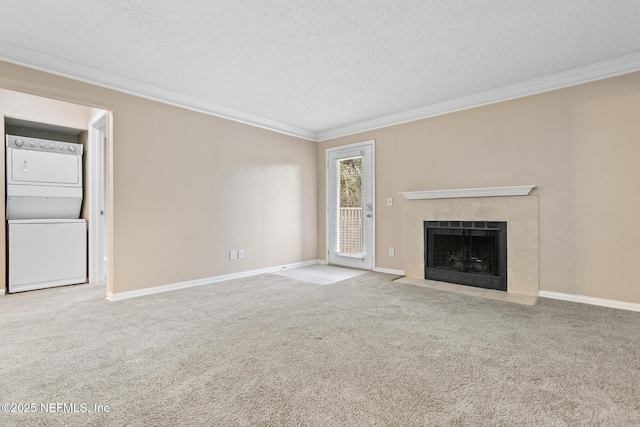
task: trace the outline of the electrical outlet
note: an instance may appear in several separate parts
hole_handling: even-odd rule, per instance
[[[229,259],[232,260],[236,260],[237,258],[237,251],[235,250],[230,250],[229,253]]]
[[[390,196],[388,199],[387,197],[387,206],[393,206],[393,200]]]
[[[242,250],[238,250],[238,259],[243,259],[244,257],[244,251]]]
[[[389,247],[388,252],[390,257],[391,256],[395,256],[395,251],[394,247]]]

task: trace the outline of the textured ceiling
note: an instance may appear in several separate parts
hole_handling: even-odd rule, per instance
[[[352,0],[348,1],[248,0],[97,0],[3,0],[0,18],[0,57],[29,65],[29,58],[39,58],[41,68],[46,69],[47,60],[64,60],[68,66],[81,65],[85,73],[96,70],[95,82],[107,75],[179,95],[313,134],[321,133],[570,70],[640,52],[640,1],[634,0],[449,0]]]

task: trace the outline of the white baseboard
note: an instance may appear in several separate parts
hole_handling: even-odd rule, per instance
[[[404,271],[402,270],[398,270],[385,268],[379,267],[375,267],[373,271],[383,273],[389,274],[393,275],[404,276]]]
[[[236,273],[199,279],[142,289],[118,293],[107,293],[107,299],[110,301],[115,301],[159,293],[181,289],[209,284],[235,279],[253,276],[266,273],[271,273],[283,270],[303,267],[321,263],[321,260],[311,260],[302,262],[295,263]]]
[[[5,295],[5,289],[0,289],[0,296]]]
[[[574,294],[570,294],[547,291],[540,291],[538,295],[540,297],[576,302],[607,307],[627,310],[632,311],[640,312],[640,304],[614,300],[605,299]]]

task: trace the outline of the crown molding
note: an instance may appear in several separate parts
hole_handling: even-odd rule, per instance
[[[316,132],[288,125],[180,94],[100,70],[0,41],[0,60],[33,69],[159,102],[265,129],[287,135],[318,142],[446,114],[551,91],[634,72],[640,70],[640,53],[633,54],[567,71],[507,86],[438,103],[407,111],[320,132]]]
[[[539,78],[470,95],[375,119],[356,123],[326,131],[319,132],[316,138],[319,142],[363,132],[396,125],[464,110],[542,93],[630,73],[640,70],[640,52]]]
[[[4,42],[0,41],[0,60],[71,79],[174,106],[234,121],[291,136],[313,141],[317,141],[317,133],[281,123],[180,94],[83,65],[62,59]]]

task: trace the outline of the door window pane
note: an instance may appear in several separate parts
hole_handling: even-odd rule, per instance
[[[340,253],[354,255],[362,255],[362,157],[355,157],[353,158],[337,160],[338,186],[338,198],[339,198],[336,229],[337,242],[337,252]]]

